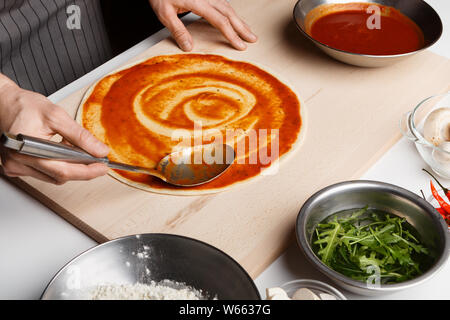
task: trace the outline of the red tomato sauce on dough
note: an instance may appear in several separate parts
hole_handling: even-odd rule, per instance
[[[255,97],[256,103],[247,117],[258,119],[255,129],[270,129],[275,127],[279,129],[279,157],[289,151],[295,142],[302,126],[302,120],[300,114],[300,103],[295,93],[287,86],[265,71],[249,63],[230,60],[220,56],[210,55],[183,54],[179,55],[154,57],[145,62],[118,73],[119,78],[106,90],[102,89],[108,81],[108,77],[99,83],[84,105],[83,118],[83,125],[90,130],[97,124],[90,121],[89,110],[101,104],[101,126],[105,133],[105,143],[114,149],[116,153],[125,154],[131,159],[133,154],[146,158],[151,158],[156,162],[172,151],[166,147],[167,139],[149,130],[137,119],[133,109],[133,102],[138,92],[150,84],[178,83],[177,89],[165,90],[150,100],[150,104],[146,110],[146,116],[158,119],[158,115],[151,114],[170,104],[174,92],[187,90],[192,87],[198,87],[203,85],[197,82],[190,85],[190,81],[203,77],[207,80],[222,81],[245,89]],[[260,163],[254,164],[234,164],[220,177],[204,185],[182,189],[208,189],[221,188],[257,175],[268,165]],[[213,94],[199,93],[180,104],[201,99],[204,103],[216,102],[211,108],[193,105],[205,116],[213,119],[222,117],[226,105],[229,110],[238,108],[239,101],[235,101],[221,93]],[[152,176],[116,170],[122,176],[130,180],[155,188],[176,189],[180,187],[170,185]],[[184,115],[182,106],[176,106],[165,120],[159,120],[162,125],[178,128],[192,129],[194,124]],[[183,69],[186,65],[191,66],[205,61],[220,68],[215,70],[198,72],[195,68],[190,72],[185,71],[174,76],[168,75]],[[232,73],[226,74],[219,71],[222,67],[241,72],[242,79]],[[281,123],[275,123],[279,111],[284,114]],[[137,156],[129,164],[141,165]],[[254,78],[265,85],[260,87],[255,84]],[[280,102],[278,106],[269,100],[273,98]]]
[[[374,12],[368,13],[367,9],[371,4],[363,4],[351,3],[349,4],[336,6],[336,10],[326,10],[326,13],[316,18],[311,27],[309,33],[314,39],[324,44],[334,48],[354,53],[376,55],[387,55],[402,54],[415,51],[424,47],[424,36],[422,31],[412,20],[395,9],[387,6],[379,6],[381,14],[379,16],[380,20],[380,28],[370,29],[367,24],[368,20],[374,22],[373,16]]]

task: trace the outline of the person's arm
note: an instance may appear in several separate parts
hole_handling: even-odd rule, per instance
[[[192,37],[187,30],[182,21],[176,15],[190,11],[204,18],[215,27],[220,30],[225,37],[237,50],[245,50],[247,46],[243,40],[250,42],[257,42],[257,37],[252,32],[249,27],[236,13],[226,0],[149,0],[152,7],[161,22],[169,29],[180,48],[185,51],[191,51],[193,47],[193,42]]]
[[[70,143],[83,149],[96,157],[105,157],[109,152],[109,148],[78,124],[60,107],[54,104],[40,94],[22,89],[8,78],[0,73],[0,132],[7,132],[13,134],[23,134],[48,139],[52,138],[56,134],[61,135],[66,143]],[[108,168],[102,164],[93,164],[89,165],[75,164],[59,161],[40,159],[20,154],[0,146],[0,154],[2,165],[0,169],[4,174],[11,177],[24,176],[30,176],[48,182],[60,185],[70,180],[88,180],[106,174]]]

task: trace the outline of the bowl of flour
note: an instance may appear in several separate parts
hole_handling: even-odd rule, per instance
[[[167,234],[141,234],[116,239],[99,245],[79,255],[62,268],[50,282],[40,298],[46,300],[198,300],[260,299],[259,293],[253,281],[245,270],[233,259],[222,251],[206,243],[183,236]]]

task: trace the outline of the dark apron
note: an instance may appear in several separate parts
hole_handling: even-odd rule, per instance
[[[14,81],[21,87],[48,95],[85,74],[110,59],[112,55],[110,43],[107,35],[99,0],[0,0],[0,71]]]

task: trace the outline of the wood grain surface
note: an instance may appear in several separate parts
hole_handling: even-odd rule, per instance
[[[27,178],[11,180],[57,213],[99,242],[131,234],[154,232],[181,234],[205,241],[220,248],[240,262],[254,278],[284,250],[293,238],[295,218],[304,201],[317,190],[335,182],[357,178],[361,175],[400,138],[398,122],[402,114],[408,111],[424,98],[450,89],[450,61],[427,51],[391,67],[371,69],[349,66],[333,60],[317,49],[298,32],[292,20],[293,0],[248,0],[244,1],[231,1],[237,12],[248,22],[260,39],[243,52],[233,50],[219,33],[206,22],[201,20],[189,26],[195,40],[195,51],[225,55],[232,58],[261,64],[290,82],[307,105],[307,133],[303,146],[296,154],[281,166],[278,173],[226,192],[213,195],[188,197],[167,196],[149,193],[131,188],[107,176],[88,182],[70,182],[63,186],[55,186]],[[134,60],[156,55],[181,52],[171,39],[165,39]],[[86,89],[74,94],[59,104],[73,116]]]

